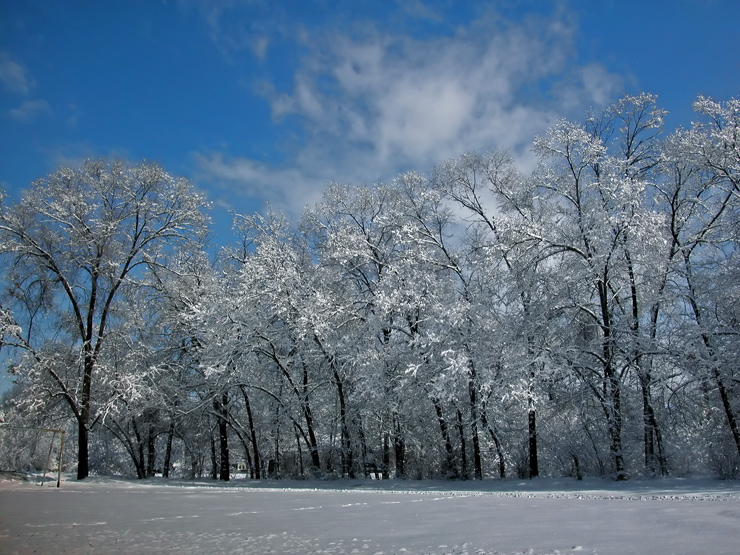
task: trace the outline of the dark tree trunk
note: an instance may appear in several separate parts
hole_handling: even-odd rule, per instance
[[[305,473],[303,461],[303,456],[300,438],[300,434],[297,425],[295,427],[296,442],[298,454],[299,472],[300,476],[304,477]]]
[[[572,457],[574,465],[574,469],[576,476],[577,480],[582,481],[583,477],[580,466],[580,462],[578,456],[574,453],[573,452]]]
[[[172,448],[174,433],[174,420],[171,420],[167,436],[165,455],[163,466],[163,477],[168,478],[170,469]]]
[[[633,335],[633,355],[641,388],[642,398],[643,428],[644,458],[644,465],[647,472],[651,474],[659,473],[664,476],[667,472],[660,433],[652,404],[650,391],[651,373],[650,368],[643,368],[643,354],[640,345],[640,314],[636,279],[630,251],[625,247],[625,256],[630,284],[630,292],[632,312],[631,330]],[[659,307],[656,302],[651,312],[651,338],[655,340]]]
[[[668,471],[663,447],[662,438],[653,407],[649,386],[649,374],[647,377],[638,367],[641,385],[643,406],[644,454],[644,461],[646,470],[651,474],[667,475]]]
[[[309,386],[308,371],[304,364],[303,375],[303,393],[302,400],[304,417],[306,422],[306,426],[309,439],[309,446],[312,465],[315,470],[321,470],[321,465],[318,448],[318,444],[314,428],[313,416],[310,407],[308,397]]]
[[[719,371],[715,366],[713,369],[713,373],[727,421],[731,431],[739,457],[740,455],[740,429],[738,428],[737,419],[730,400],[729,394]]]
[[[211,459],[211,475],[212,479],[217,480],[218,478],[218,467],[216,447],[216,443],[212,433],[210,437]]]
[[[153,477],[155,473],[155,466],[156,452],[155,447],[156,439],[155,428],[153,420],[153,415],[150,415],[147,430],[147,453],[146,476],[149,477]]]
[[[92,348],[92,323],[93,311],[88,312],[87,333],[85,344],[84,367],[82,389],[82,394],[78,413],[75,406],[72,407],[78,419],[78,464],[77,479],[80,480],[89,477],[89,431],[92,376],[95,363],[95,359]],[[95,288],[93,288],[92,297],[90,301],[90,307],[94,307],[95,299]]]
[[[285,380],[289,385],[299,402],[306,424],[306,428],[307,440],[305,437],[310,453],[312,464],[315,471],[321,471],[321,465],[312,412],[310,407],[309,394],[310,390],[308,368],[304,360],[302,363],[302,383],[298,383],[294,381],[288,369],[278,355],[275,346],[271,344],[271,351],[266,351],[266,353],[277,365],[280,369]],[[279,417],[280,407],[279,403],[277,409],[276,429],[279,430]],[[278,457],[278,446],[276,442],[275,449],[275,456]],[[280,386],[281,392],[278,398],[282,398],[282,389],[283,385],[282,382]],[[276,467],[277,466],[278,458],[274,459]],[[280,435],[276,430],[276,439]]]
[[[321,464],[319,455],[317,439],[315,433],[313,423],[313,417],[310,408],[307,403],[304,407],[304,417],[306,422],[309,444],[310,455],[313,468],[317,470],[321,470]]]
[[[616,480],[620,481],[628,479],[625,470],[622,442],[622,428],[621,389],[620,378],[613,365],[613,356],[614,349],[611,324],[611,315],[609,307],[609,300],[610,294],[606,272],[604,276],[597,284],[598,288],[601,312],[602,348],[602,354],[604,369],[604,397],[602,401],[606,416],[610,441],[610,451],[616,474]]]
[[[461,469],[460,478],[464,480],[468,480],[466,442],[464,430],[463,417],[462,413],[458,408],[456,411],[456,421],[458,434],[460,439],[461,463]]]
[[[607,384],[608,392],[605,402],[605,409],[607,413],[608,428],[610,439],[610,450],[616,473],[616,480],[620,481],[628,479],[625,470],[622,443],[622,424],[621,401],[621,391],[618,379],[614,374],[614,370],[612,368],[607,378],[608,386]]]
[[[135,418],[130,419],[136,440],[136,456],[134,457],[134,461],[137,474],[137,478],[142,479],[146,478],[146,473],[144,453],[144,444]]]
[[[219,479],[223,481],[230,481],[230,464],[228,440],[228,428],[227,415],[229,398],[227,393],[223,393],[220,401],[217,407],[218,422],[220,462],[219,469]]]
[[[625,470],[622,443],[622,424],[621,401],[621,390],[618,378],[615,374],[613,368],[610,368],[607,377],[607,394],[605,402],[605,410],[607,414],[609,437],[610,435],[610,450],[616,473],[616,480],[620,481],[628,479]]]
[[[344,391],[343,384],[335,368],[334,373],[334,378],[337,390],[340,409],[341,461],[342,469],[342,476],[347,476],[352,479],[355,479],[354,464],[354,459],[351,439],[347,422],[347,414],[346,401]]]
[[[527,379],[527,416],[528,438],[528,474],[530,479],[539,476],[539,467],[537,439],[535,392],[535,385],[537,377],[537,353],[539,349],[537,345],[533,334],[530,331],[527,335],[527,350],[530,361]],[[530,320],[530,298],[528,293],[522,293],[521,297],[522,301],[523,309],[528,321]]]
[[[385,480],[389,479],[390,455],[390,434],[386,431],[383,435],[382,458],[382,465],[381,469],[382,473],[382,478]]]
[[[280,479],[280,457],[281,459],[280,448],[281,420],[280,416],[281,408],[280,404],[276,404],[276,408],[274,442],[274,448],[273,459],[267,461],[267,477],[276,478]]]
[[[83,419],[79,418],[78,421],[78,462],[77,479],[80,480],[89,476],[89,455],[88,451],[89,439],[89,431],[87,425]]]
[[[244,450],[246,469],[245,475],[248,475],[250,479],[254,479],[254,473],[255,469],[252,458],[250,454],[249,447],[246,441],[243,441],[242,443]]]
[[[454,454],[452,445],[448,430],[448,426],[443,414],[442,409],[439,403],[436,399],[432,400],[437,417],[440,430],[445,447],[445,458],[443,462],[442,473],[445,478],[456,478],[458,474],[455,468],[454,459]]]
[[[348,424],[347,407],[343,381],[339,373],[339,367],[336,358],[333,353],[326,349],[317,334],[314,334],[313,340],[321,350],[332,371],[333,378],[336,386],[340,412],[340,440],[341,446],[340,455],[342,471],[341,469],[342,476],[348,476],[355,479],[354,462],[354,456]]]
[[[468,362],[470,373],[468,384],[469,397],[471,416],[471,431],[473,450],[474,478],[479,480],[482,479],[482,463],[478,427],[479,416],[478,413],[477,388],[477,373],[472,359],[469,359]]]
[[[529,400],[530,406],[528,411],[529,451],[529,477],[534,478],[539,475],[538,458],[536,420],[536,413],[531,396]]]
[[[251,405],[249,398],[244,387],[241,387],[241,389],[245,403],[246,412],[247,412],[248,423],[252,445],[252,451],[254,455],[254,478],[261,479],[261,473],[260,471],[261,461],[256,431],[252,414]]]
[[[397,418],[395,421],[394,442],[395,475],[396,478],[406,478],[405,467],[405,442],[400,423]]]

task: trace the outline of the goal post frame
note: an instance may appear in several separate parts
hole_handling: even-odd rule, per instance
[[[54,438],[57,434],[61,434],[59,455],[57,477],[57,488],[59,488],[61,483],[61,473],[66,430],[44,428],[17,426],[4,424],[0,424],[0,429],[22,430],[53,433],[52,441],[51,441],[42,479],[42,483],[48,469],[54,443]]]

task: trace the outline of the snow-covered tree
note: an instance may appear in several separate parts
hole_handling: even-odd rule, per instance
[[[103,386],[114,370],[105,350],[108,340],[127,318],[120,301],[141,283],[149,268],[165,265],[179,245],[199,240],[204,230],[206,204],[185,179],[172,177],[155,164],[145,163],[131,166],[123,162],[87,161],[78,169],[62,167],[52,174],[34,183],[17,204],[3,207],[0,213],[0,243],[6,270],[4,277],[15,319],[26,331],[9,342],[27,352],[23,371],[40,387],[27,390],[42,403],[62,397],[74,416],[78,430],[78,479],[88,477],[88,439],[91,427],[102,415],[116,392]]]

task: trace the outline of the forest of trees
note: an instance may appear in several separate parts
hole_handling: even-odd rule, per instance
[[[77,169],[63,167],[31,185],[16,204],[2,198],[0,225],[2,358],[15,383],[4,397],[0,418],[7,424],[66,429],[76,449],[67,462],[81,480],[91,474],[195,477],[480,478],[596,475],[614,477],[707,474],[728,478],[740,475],[740,253],[740,102],[698,98],[693,127],[667,132],[655,95],[642,94],[623,98],[579,123],[561,120],[533,142],[539,167],[524,175],[505,152],[460,154],[426,173],[405,172],[390,183],[367,185],[331,183],[318,204],[307,208],[298,222],[273,212],[234,216],[240,242],[215,250],[209,242],[208,203],[186,180],[172,177],[156,164],[90,160]],[[5,434],[0,456],[6,466],[28,449],[17,436]]]

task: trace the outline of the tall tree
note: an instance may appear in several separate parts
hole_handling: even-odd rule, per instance
[[[633,222],[634,207],[640,198],[621,176],[607,172],[606,149],[601,137],[591,133],[583,126],[562,120],[535,142],[536,151],[544,160],[539,180],[541,194],[553,209],[549,223],[542,222],[543,257],[562,256],[566,273],[562,280],[563,302],[570,305],[577,319],[582,319],[589,330],[582,345],[564,355],[598,400],[606,420],[611,456],[617,479],[626,479],[626,471],[623,444],[623,382],[625,368],[619,343],[621,310],[626,301],[622,297],[624,273],[623,254],[624,237]]]
[[[740,101],[734,99],[722,104],[700,96],[694,108],[705,117],[687,132],[679,131],[673,137],[667,159],[673,180],[669,183],[671,194],[667,206],[672,218],[672,240],[681,254],[681,276],[685,285],[682,297],[688,305],[692,324],[687,344],[693,347],[687,354],[705,383],[713,383],[719,397],[721,407],[738,455],[740,457],[740,420],[736,398],[736,363],[728,363],[727,353],[733,351],[732,342],[737,333],[732,307],[736,303],[734,283],[737,279],[738,225],[738,206],[740,186]]]
[[[89,475],[88,446],[90,428],[99,415],[97,411],[106,401],[95,388],[100,373],[106,372],[105,348],[107,337],[126,316],[118,310],[120,298],[126,295],[128,288],[134,288],[149,268],[166,263],[166,259],[183,243],[198,241],[203,233],[206,221],[203,211],[207,202],[183,179],[172,177],[157,165],[145,162],[135,165],[100,160],[86,162],[78,169],[62,167],[52,174],[34,183],[17,205],[3,206],[0,215],[0,233],[3,257],[8,263],[5,279],[15,292],[29,288],[39,288],[45,296],[46,323],[34,327],[33,333],[15,344],[28,352],[35,375],[47,379],[49,397],[62,396],[78,424],[78,480]],[[48,346],[62,337],[66,343],[68,359],[63,362]],[[18,322],[31,322],[32,314],[15,314]]]
[[[546,275],[538,266],[537,249],[530,248],[535,242],[527,232],[511,233],[515,229],[530,229],[540,218],[537,208],[508,155],[502,151],[484,155],[466,153],[437,167],[435,177],[436,184],[455,205],[463,210],[463,218],[468,224],[465,242],[469,253],[466,265],[456,265],[464,299],[472,304],[465,341],[469,352],[470,385],[469,392],[471,408],[476,406],[477,391],[481,386],[475,366],[488,366],[491,361],[481,360],[476,362],[470,347],[482,330],[488,339],[474,349],[481,354],[492,336],[499,336],[501,344],[521,342],[525,348],[523,356],[514,357],[505,364],[519,376],[516,380],[525,384],[522,398],[525,402],[527,414],[527,473],[531,478],[539,475],[537,428],[536,388],[542,364],[543,342],[546,338],[545,327],[537,303],[544,301],[542,286]],[[476,436],[474,432],[473,437],[475,451]]]
[[[621,247],[619,251],[625,276],[625,318],[630,333],[623,335],[625,346],[621,348],[638,378],[642,401],[644,461],[646,471],[665,475],[667,469],[661,434],[652,397],[654,384],[653,367],[658,319],[663,308],[665,284],[673,268],[675,245],[664,248],[668,235],[664,219],[652,198],[663,179],[661,171],[663,121],[667,112],[658,107],[656,95],[642,93],[638,95],[627,95],[611,105],[600,116],[590,115],[584,128],[605,146],[605,155],[597,158],[593,167],[595,177],[609,189],[609,182],[618,184],[635,202],[611,206],[612,215],[630,223],[621,229]]]

